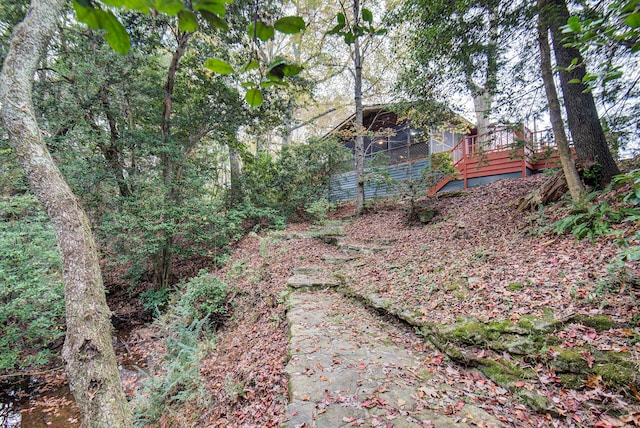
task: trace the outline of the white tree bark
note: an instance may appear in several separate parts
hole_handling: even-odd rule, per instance
[[[493,97],[488,90],[475,85],[473,97],[473,101],[477,124],[477,133],[480,135],[487,133],[489,129],[490,121],[489,115],[492,107]]]

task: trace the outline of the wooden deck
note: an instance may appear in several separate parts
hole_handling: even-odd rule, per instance
[[[454,181],[461,181],[464,189],[468,189],[470,180],[486,177],[512,177],[518,174],[523,177],[544,169],[560,167],[560,162],[553,136],[549,131],[533,132],[526,129],[514,129],[502,128],[477,136],[468,136],[460,140],[454,148],[450,151],[453,164],[458,173],[454,176],[450,175],[444,176],[430,189],[429,193],[434,194],[442,190]]]

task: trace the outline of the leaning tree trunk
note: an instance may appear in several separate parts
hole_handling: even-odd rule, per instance
[[[559,72],[561,86],[567,114],[568,124],[579,161],[586,164],[597,163],[601,168],[601,188],[609,183],[614,175],[619,174],[619,170],[611,154],[600,122],[593,95],[582,81],[586,73],[586,69],[583,58],[578,49],[566,45],[563,40],[566,36],[562,31],[561,27],[567,23],[569,14],[565,0],[549,0],[548,5],[548,24],[551,31],[554,51]],[[573,59],[577,59],[577,66],[572,64]]]
[[[538,38],[541,57],[541,71],[548,103],[551,122],[556,143],[558,147],[558,151],[563,170],[570,193],[573,200],[578,203],[584,198],[586,191],[578,173],[575,163],[564,128],[564,124],[562,118],[561,108],[554,81],[552,67],[550,49],[548,38],[548,29],[546,0],[538,0]]]
[[[355,215],[358,216],[362,214],[364,210],[365,196],[364,173],[364,137],[362,133],[364,128],[363,123],[362,84],[362,54],[360,44],[359,36],[356,36],[354,42],[354,57],[353,55],[355,78],[354,91],[356,132],[355,151],[355,167],[356,189],[356,206]],[[360,0],[353,0],[354,29],[359,26],[360,7]]]
[[[62,257],[66,316],[66,338],[62,353],[69,382],[81,413],[84,427],[131,427],[131,413],[121,385],[112,343],[112,329],[109,310],[106,302],[96,249],[88,219],[54,162],[44,143],[36,120],[32,99],[32,81],[38,63],[43,56],[65,2],[64,0],[34,0],[23,22],[15,29],[0,79],[0,96],[3,120],[9,134],[9,141],[17,156],[34,192],[45,208],[55,228]]]

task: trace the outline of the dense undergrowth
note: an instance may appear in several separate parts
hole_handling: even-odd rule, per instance
[[[205,408],[211,404],[201,374],[200,361],[203,355],[215,345],[215,331],[228,315],[227,295],[228,287],[215,276],[202,270],[197,276],[180,285],[168,305],[169,309],[155,320],[153,328],[162,339],[161,353],[149,357],[153,362],[149,372],[143,380],[143,386],[138,392],[133,401],[133,406],[136,411],[135,417],[137,426],[158,425],[164,416],[165,420],[176,418],[179,410],[189,403]]]
[[[47,363],[60,349],[59,339],[64,335],[64,307],[60,257],[55,242],[55,234],[51,225],[35,197],[28,195],[15,195],[0,198],[0,331],[0,370],[28,369]]]
[[[131,177],[132,194],[126,197],[118,197],[114,184],[102,174],[82,175],[67,174],[72,187],[79,192],[80,200],[90,214],[102,257],[101,263],[109,300],[116,312],[124,305],[129,305],[128,314],[116,313],[116,318],[126,320],[141,317],[142,308],[149,314],[163,313],[183,287],[183,283],[193,277],[194,284],[184,296],[200,312],[193,315],[193,322],[212,312],[202,297],[210,291],[206,281],[199,283],[199,269],[216,269],[225,265],[234,246],[247,232],[283,228],[290,219],[322,218],[331,206],[328,200],[328,183],[331,176],[342,168],[347,153],[336,141],[328,140],[288,146],[277,156],[244,154],[246,166],[242,179],[232,195],[231,189],[213,189],[212,183],[196,175],[201,158],[187,167],[183,181],[179,183],[179,199],[170,203],[171,189],[166,188],[152,175]],[[0,340],[0,370],[24,370],[50,362],[60,351],[64,327],[63,293],[59,257],[53,229],[35,197],[29,194],[17,163],[9,151],[1,151],[3,162],[0,178],[0,189],[4,195],[0,201],[0,254],[0,325],[5,333]],[[159,261],[165,254],[171,274],[167,281],[161,281],[157,274]],[[82,165],[67,165],[74,160],[64,156],[62,169],[82,170]]]

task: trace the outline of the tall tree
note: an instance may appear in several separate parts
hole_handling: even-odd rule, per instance
[[[16,27],[3,67],[0,82],[0,99],[2,103],[2,117],[9,134],[10,142],[29,181],[32,189],[45,208],[55,228],[62,258],[65,289],[66,337],[62,354],[70,385],[80,409],[84,425],[88,427],[128,427],[132,425],[131,413],[121,385],[112,343],[110,312],[106,303],[96,248],[87,217],[54,162],[43,141],[35,115],[32,99],[33,76],[51,38],[57,19],[65,5],[65,0],[39,0],[33,2],[23,22]]]
[[[501,8],[500,0],[485,0],[478,2],[464,0],[455,2],[444,0],[407,0],[400,10],[401,18],[407,21],[407,44],[411,54],[411,64],[407,69],[403,78],[403,87],[410,93],[419,91],[415,98],[424,98],[424,87],[436,92],[449,90],[460,87],[472,96],[477,123],[478,133],[487,132],[498,82],[498,75],[501,64],[500,52],[506,48],[501,42],[506,32],[514,21],[505,13],[506,7]]]
[[[373,37],[377,35],[382,35],[386,33],[386,29],[375,29],[373,23],[373,14],[370,10],[362,6],[362,0],[352,0],[350,11],[341,3],[342,11],[336,15],[337,25],[327,33],[341,36],[351,49],[351,58],[353,66],[352,73],[354,80],[355,126],[354,134],[355,138],[355,154],[356,202],[355,215],[359,216],[363,213],[365,200],[364,162],[364,137],[362,91],[362,73],[366,52]]]
[[[581,202],[585,195],[586,191],[578,173],[565,131],[562,116],[561,108],[554,80],[551,59],[550,47],[548,37],[549,28],[547,18],[547,0],[538,0],[538,38],[541,60],[541,73],[548,102],[549,112],[553,131],[556,143],[558,147],[558,151],[563,170],[572,199],[577,203]]]
[[[610,182],[614,175],[619,174],[619,170],[611,154],[600,120],[592,92],[583,82],[586,72],[586,67],[584,59],[577,48],[567,45],[564,40],[566,36],[563,32],[562,27],[567,24],[569,16],[566,0],[550,0],[548,4],[548,22],[551,33],[556,61],[559,71],[560,80],[567,117],[569,127],[579,161],[586,164],[597,164],[600,169],[600,186],[603,187]]]

